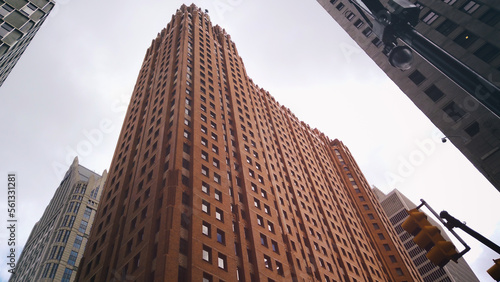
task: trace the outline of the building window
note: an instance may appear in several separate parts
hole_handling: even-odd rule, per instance
[[[210,214],[210,205],[207,201],[203,200],[202,201],[202,211],[208,214]]]
[[[204,176],[208,176],[209,172],[209,169],[206,167],[202,165],[201,172]]]
[[[355,17],[354,13],[353,13],[349,11],[345,13],[345,17],[350,21]]]
[[[409,79],[418,86],[419,85],[426,79],[424,75],[422,74],[417,70],[416,70],[408,76]]]
[[[474,52],[474,56],[475,55],[482,60],[488,63],[491,63],[500,53],[500,49],[497,47],[489,43],[486,43]]]
[[[373,32],[371,28],[368,27],[366,28],[362,31],[363,35],[366,35],[364,36],[369,37]]]
[[[364,24],[362,20],[358,19],[354,24],[354,26],[358,29],[360,29]]]
[[[336,7],[336,9],[340,11],[341,10],[342,10],[345,5],[343,3],[339,3]]]
[[[85,233],[87,228],[88,222],[84,220],[82,220],[80,225],[79,228],[79,232]]]
[[[83,237],[79,235],[76,235],[76,236],[73,246],[74,249],[79,250],[80,247],[83,239]]]
[[[263,246],[268,247],[267,238],[265,235],[261,234],[260,235],[260,241]]]
[[[421,18],[421,21],[429,25],[430,25],[436,20],[439,18],[439,14],[438,14],[433,11],[429,11],[428,13]]]
[[[379,225],[377,223],[373,223],[373,228],[376,230],[380,229]]]
[[[218,267],[222,269],[226,270],[227,266],[227,257],[224,255],[220,253],[218,255]]]
[[[222,192],[216,189],[214,191],[214,196],[217,201],[222,202]]]
[[[179,266],[178,269],[178,282],[183,282],[188,280],[188,271],[185,267]]]
[[[189,229],[190,221],[189,216],[187,214],[183,213],[181,215],[181,226],[184,228]]]
[[[461,46],[461,47],[466,48],[470,47],[478,38],[479,37],[467,30],[464,30],[462,33],[457,36],[454,40],[454,42]]]
[[[449,5],[453,5],[457,0],[442,0],[443,2]]]
[[[396,272],[399,276],[403,276],[404,274],[401,268],[396,268]]]
[[[264,263],[265,267],[272,270],[272,266],[270,257],[266,255],[264,255]]]
[[[217,208],[216,209],[216,219],[223,222],[224,220],[224,218],[223,211]]]
[[[464,130],[470,137],[474,137],[478,132],[479,134],[480,128],[478,122],[473,122],[473,123],[466,127]]]
[[[479,19],[481,21],[491,26],[495,26],[500,20],[500,11],[491,8],[485,12]]]
[[[467,2],[461,7],[461,10],[467,13],[467,14],[471,14],[475,12],[480,6],[480,4],[478,2],[471,0]]]
[[[72,265],[73,267],[75,265],[78,254],[77,252],[73,251],[71,251],[67,264],[68,262],[68,265]]]
[[[268,222],[268,232],[269,230],[272,234],[273,233],[275,232],[273,223],[269,221]]]
[[[202,234],[207,235],[205,236],[211,237],[211,225],[208,223],[204,221],[202,223]]]
[[[222,244],[225,245],[225,232],[219,229],[217,229],[217,241]]]
[[[378,37],[376,37],[372,40],[372,44],[376,46],[376,47],[380,47],[383,43]]]
[[[66,268],[63,275],[61,282],[70,282],[70,281],[72,274],[73,270]]]
[[[272,248],[273,251],[279,254],[279,250],[277,242],[276,242],[273,240],[271,240]]]
[[[202,181],[202,186],[201,188],[202,192],[203,192],[208,195],[210,194],[210,187],[207,183],[203,182]]]
[[[396,257],[394,255],[390,255],[389,257],[392,263],[396,263],[397,261]]]
[[[432,85],[423,92],[434,102],[436,102],[441,99],[444,95],[444,93],[438,88],[434,85]]]
[[[180,238],[179,247],[179,251],[181,254],[188,255],[188,241],[182,238]]]
[[[212,275],[211,275],[207,273],[203,273],[203,278],[202,282],[213,282],[213,278]]]
[[[259,226],[262,226],[263,224],[263,218],[259,215],[257,215],[257,222]]]
[[[448,19],[447,19],[439,25],[436,29],[437,31],[446,36],[447,36],[452,32],[458,27],[458,25],[452,21]]]
[[[54,278],[58,268],[59,264],[54,263],[52,267],[52,269],[49,275],[49,278]]]
[[[383,234],[382,233],[378,233],[378,236],[380,240],[384,240],[385,238]]]
[[[442,109],[452,120],[456,122],[462,118],[466,113],[460,106],[455,103],[455,102],[452,101],[444,107]]]
[[[387,244],[383,244],[383,246],[386,251],[390,251],[391,249],[389,245]]]
[[[212,260],[211,255],[212,257],[212,251],[210,247],[203,245],[202,254],[202,258],[204,261],[211,262]]]

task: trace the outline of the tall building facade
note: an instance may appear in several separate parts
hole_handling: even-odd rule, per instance
[[[212,25],[208,15],[195,6],[183,5],[148,48],[127,112],[96,218],[78,274],[77,281],[383,281],[421,281],[419,274],[402,246],[347,148],[339,141],[333,140],[302,122],[249,78],[234,43],[222,28]]]
[[[1,86],[43,23],[56,3],[52,0],[2,0],[0,3],[0,86]]]
[[[383,44],[352,4],[345,0],[318,0],[328,13],[398,86],[411,100],[500,192],[500,118],[445,76],[433,66],[414,52],[414,59],[411,69],[402,71],[390,65],[387,56],[383,54]],[[500,6],[496,0],[410,0],[420,8],[420,20],[415,29],[425,37],[439,46],[473,70],[500,88],[500,15]],[[487,99],[499,108],[498,97],[490,95]],[[387,7],[388,0],[380,0]]]
[[[441,269],[426,258],[426,252],[413,242],[413,237],[404,230],[401,225],[408,216],[407,211],[417,207],[414,203],[409,200],[406,196],[396,189],[386,195],[377,188],[373,188],[375,194],[379,200],[391,223],[395,229],[406,250],[412,259],[422,277],[425,282],[442,281],[469,282],[480,281],[464,259],[460,258],[457,263],[451,261]],[[446,240],[451,241],[442,226],[428,216],[429,221],[440,229],[441,233]]]
[[[78,160],[76,157],[39,221],[35,225],[23,249],[14,273],[10,278],[9,282],[40,281],[58,281],[69,282],[75,280],[77,269],[83,253],[96,211],[99,200],[106,177],[106,170],[101,176],[78,164]]]

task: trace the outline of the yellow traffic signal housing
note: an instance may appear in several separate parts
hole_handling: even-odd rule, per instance
[[[458,254],[452,242],[448,241],[444,241],[444,239],[441,241],[436,242],[434,248],[433,246],[426,255],[427,258],[434,264],[440,267],[444,266],[452,259]]]
[[[420,247],[428,251],[427,258],[436,265],[441,267],[447,264],[451,259],[455,261],[455,258],[458,254],[453,243],[445,240],[438,227],[434,226],[427,220],[427,216],[422,212],[421,212],[416,209],[408,211],[409,216],[401,225],[403,229],[414,236],[413,241]]]
[[[487,273],[496,281],[500,281],[500,259],[498,259],[494,260],[494,264],[495,263],[492,267],[487,270]]]
[[[413,239],[414,242],[423,249],[427,251],[429,251],[435,244],[435,242],[444,241],[444,238],[441,236],[440,231],[436,226],[428,225],[430,226],[423,226],[420,231]]]
[[[401,225],[403,229],[414,236],[418,234],[423,226],[429,226],[431,225],[429,221],[427,220],[427,216],[422,212],[419,211],[415,209],[411,210],[406,212],[408,212],[409,216]]]

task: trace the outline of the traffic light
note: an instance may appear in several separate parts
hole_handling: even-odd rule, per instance
[[[414,236],[413,240],[418,246],[427,251],[426,257],[437,266],[442,267],[448,263],[450,259],[456,261],[456,257],[458,254],[453,243],[445,240],[437,226],[433,226],[427,219],[427,216],[422,212],[421,212],[416,209],[408,211],[409,216],[401,225],[403,229]]]
[[[500,281],[500,259],[495,259],[497,260],[493,260],[495,264],[490,268],[487,271],[488,274],[496,281]]]

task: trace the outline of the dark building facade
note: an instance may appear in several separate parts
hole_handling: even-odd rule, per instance
[[[344,0],[317,0],[331,16],[396,84],[431,121],[471,162],[500,192],[500,117],[479,102],[471,95],[458,86],[415,52],[412,66],[409,70],[403,71],[391,66],[386,55],[382,53],[384,48],[383,44],[352,4]],[[409,0],[420,8],[419,23],[414,27],[418,32],[456,58],[497,87],[500,87],[500,15],[500,6],[497,0]],[[489,101],[499,107],[497,100],[487,94],[481,94]],[[388,0],[380,0],[388,8]],[[404,45],[401,41],[399,45]]]
[[[94,225],[77,277],[78,281],[419,281],[419,275],[349,151],[340,141],[330,139],[316,129],[310,128],[249,78],[231,37],[220,26],[213,27],[207,14],[193,5],[181,7],[164,30],[160,32],[147,52],[129,105]]]
[[[0,2],[0,86],[1,86],[43,23],[56,3],[52,0],[4,0]]]

